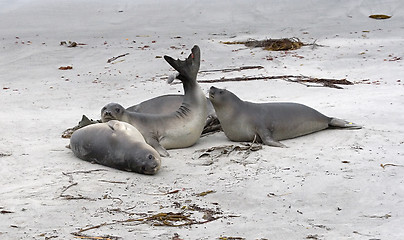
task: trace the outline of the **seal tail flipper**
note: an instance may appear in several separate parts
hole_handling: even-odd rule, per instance
[[[336,118],[331,118],[329,123],[329,127],[340,128],[358,129],[360,129],[363,127],[360,125],[358,125],[351,122]]]
[[[180,80],[191,79],[196,79],[197,74],[199,70],[200,64],[200,50],[199,48],[196,44],[192,49],[190,54],[187,59],[183,60],[179,60],[179,59],[176,60],[169,56],[164,56],[164,58],[173,68],[179,72],[179,75],[175,77]]]

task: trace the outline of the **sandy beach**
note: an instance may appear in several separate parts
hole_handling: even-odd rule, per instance
[[[0,239],[384,239],[404,239],[404,113],[404,65],[404,3],[398,0],[384,1],[281,1],[127,1],[93,1],[8,0],[0,2],[0,99],[2,114],[0,121]],[[289,148],[262,147],[252,148],[228,140],[222,131],[203,137],[193,146],[185,149],[169,150],[170,157],[162,158],[162,167],[156,175],[148,176],[114,169],[80,160],[68,149],[69,139],[61,137],[63,131],[76,125],[83,114],[93,119],[99,119],[101,109],[106,103],[115,102],[127,107],[160,95],[183,93],[182,84],[166,84],[167,77],[175,72],[163,59],[164,54],[184,60],[194,45],[200,46],[202,57],[199,80],[218,80],[222,78],[280,76],[290,75],[351,81],[354,85],[339,85],[342,89],[326,87],[320,84],[292,82],[282,78],[250,81],[199,83],[206,95],[211,85],[230,90],[242,99],[255,102],[295,102],[305,104],[329,116],[342,118],[364,126],[359,130],[328,130],[281,142]],[[260,48],[249,48],[241,44],[222,44],[229,42],[296,37],[306,45],[297,50],[283,51],[267,51]],[[263,67],[236,71],[211,71],[246,66]],[[381,20],[368,18],[373,14],[385,14],[392,18]],[[203,154],[208,148],[217,148],[208,154]],[[112,62],[107,60],[124,54]]]

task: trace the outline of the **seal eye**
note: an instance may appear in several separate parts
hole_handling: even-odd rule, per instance
[[[152,160],[153,156],[151,155],[149,155],[148,158],[150,160]]]
[[[118,108],[115,109],[116,113],[120,113],[120,109]]]
[[[106,109],[106,107],[104,107],[103,106],[102,111],[105,111]]]
[[[223,94],[224,92],[225,91],[221,90],[220,89],[219,94]]]

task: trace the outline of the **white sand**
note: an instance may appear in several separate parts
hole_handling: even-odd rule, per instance
[[[404,3],[400,0],[380,1],[148,1],[0,1],[0,99],[2,116],[0,120],[1,133],[0,138],[0,239],[74,239],[72,233],[84,228],[106,223],[116,223],[80,233],[92,237],[113,236],[125,239],[171,239],[177,233],[181,239],[216,239],[220,237],[240,237],[248,239],[399,239],[404,237],[404,149],[404,84],[404,27]],[[127,107],[158,95],[182,92],[181,85],[167,85],[163,78],[174,72],[160,56],[166,55],[185,58],[193,44],[198,44],[202,52],[201,70],[260,65],[265,69],[226,73],[200,74],[199,79],[217,79],[221,77],[300,74],[316,77],[346,79],[359,83],[340,90],[320,87],[311,87],[279,80],[222,83],[213,85],[227,88],[246,100],[259,102],[278,101],[292,101],[306,104],[328,115],[343,118],[365,126],[360,130],[329,130],[282,142],[290,148],[282,149],[264,146],[262,150],[252,153],[246,158],[236,153],[210,160],[196,158],[195,150],[230,144],[222,132],[202,138],[194,147],[169,151],[172,157],[163,158],[162,168],[156,176],[148,176],[120,171],[78,160],[66,147],[68,140],[60,137],[63,130],[76,124],[83,113],[98,120],[101,107],[110,102],[118,102]],[[261,49],[246,49],[241,45],[223,45],[219,41],[295,37],[305,42],[314,42],[326,46],[313,49],[308,46],[292,52],[268,52]],[[191,214],[190,218],[203,222],[203,211],[194,207],[220,211],[212,216],[220,218],[211,222],[184,227],[153,226],[147,223],[119,221],[168,212]],[[387,20],[368,19],[369,14],[385,14],[394,16]],[[59,45],[62,40],[87,44],[72,48]],[[108,65],[107,59],[125,53],[130,54]],[[73,66],[72,70],[57,70],[62,66]],[[196,195],[209,190],[216,191],[205,196]],[[66,199],[66,195],[82,198],[77,200]],[[211,84],[201,84],[206,93]],[[77,172],[96,169],[104,171]]]

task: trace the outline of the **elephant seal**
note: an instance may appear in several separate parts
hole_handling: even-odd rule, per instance
[[[114,120],[107,123],[100,123],[92,124],[77,130],[72,135],[70,141],[70,146],[75,156],[81,159],[118,169],[151,175],[156,174],[160,167],[161,161],[159,154],[151,146],[147,144],[139,131],[134,127],[127,123]]]
[[[253,141],[255,138],[264,144],[277,147],[287,147],[278,141],[281,140],[293,138],[308,134],[332,127],[358,129],[362,127],[341,119],[327,117],[316,110],[302,104],[285,102],[265,103],[255,103],[244,101],[228,90],[216,88],[212,86],[209,92],[209,97],[215,109],[225,135],[232,141]]]
[[[143,135],[147,143],[157,150],[161,156],[170,156],[166,149],[184,148],[195,144],[200,137],[207,118],[207,100],[196,80],[197,75],[200,65],[200,50],[198,46],[194,46],[190,55],[184,60],[175,60],[168,56],[163,57],[179,74],[175,77],[183,82],[184,96],[180,107],[171,113],[161,114],[153,114],[130,112],[125,109],[120,105],[116,103],[110,103],[103,107],[101,111],[101,117],[103,123],[115,119],[129,123],[136,127]]]
[[[130,107],[126,108],[127,111],[134,112],[154,114],[168,114],[173,112],[177,110],[181,105],[184,99],[184,95],[176,94],[167,94],[169,95],[164,95],[149,99],[138,104]],[[216,113],[214,109],[212,104],[208,98],[207,100],[207,108],[208,114],[202,134],[216,131],[221,129],[220,124],[217,118]]]

